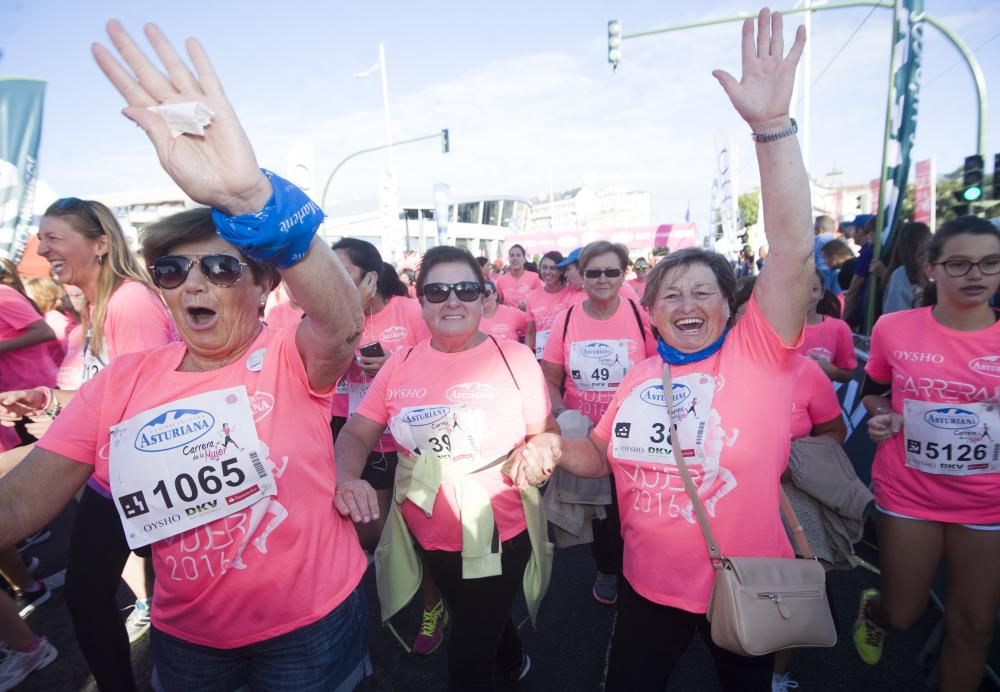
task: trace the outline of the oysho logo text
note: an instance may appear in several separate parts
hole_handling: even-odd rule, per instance
[[[133,446],[140,452],[158,452],[172,449],[186,445],[198,439],[214,428],[215,420],[210,412],[198,410],[170,410],[153,419],[140,428]]]
[[[419,399],[425,397],[427,394],[427,388],[391,388],[387,390],[386,400],[389,401],[400,399]]]
[[[893,351],[893,357],[900,361],[915,362],[923,362],[936,364],[940,364],[944,363],[944,359],[943,355],[935,353],[898,350]]]

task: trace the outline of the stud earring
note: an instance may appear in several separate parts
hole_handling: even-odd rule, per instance
[[[103,265],[104,261],[104,255],[98,255],[97,257],[97,261],[99,265]]]

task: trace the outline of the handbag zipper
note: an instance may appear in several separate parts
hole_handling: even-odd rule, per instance
[[[770,600],[774,603],[780,614],[786,620],[791,618],[791,614],[781,601],[786,598],[809,597],[815,598],[821,596],[820,592],[816,590],[810,591],[774,592],[762,592],[757,594],[757,599]]]

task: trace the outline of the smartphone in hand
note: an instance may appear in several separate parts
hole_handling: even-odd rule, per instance
[[[381,344],[377,341],[364,345],[362,345],[359,350],[360,355],[366,357],[383,357],[385,354]]]

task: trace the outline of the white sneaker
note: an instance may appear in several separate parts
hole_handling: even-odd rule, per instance
[[[129,639],[130,644],[134,643],[140,639],[148,632],[151,623],[150,616],[150,603],[147,601],[137,600],[132,611],[126,620],[125,624]]]
[[[788,673],[780,674],[776,673],[772,675],[772,692],[786,692],[789,690],[799,688],[799,683],[793,680]]]
[[[0,692],[4,692],[11,689],[22,681],[34,671],[46,667],[57,657],[58,651],[49,643],[45,637],[40,637],[38,645],[33,652],[24,652],[8,649],[6,656],[0,664]]]

